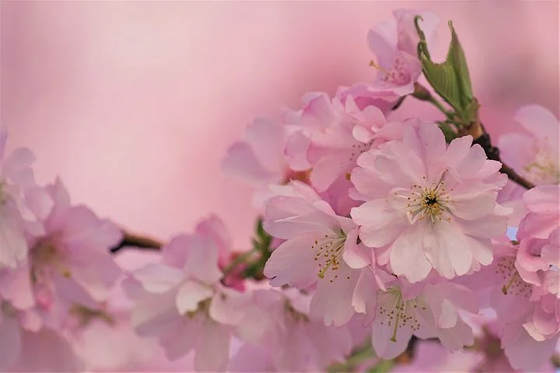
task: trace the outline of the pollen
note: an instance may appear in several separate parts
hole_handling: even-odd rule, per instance
[[[433,223],[443,220],[450,220],[448,207],[452,202],[449,196],[449,192],[445,185],[444,177],[445,171],[438,182],[429,186],[424,185],[414,184],[406,191],[402,193],[395,193],[396,197],[403,199],[406,205],[407,212],[410,222],[414,224],[417,221],[430,221]],[[424,176],[423,180],[424,184],[426,180]]]
[[[422,310],[426,310],[426,306],[424,302],[421,298],[416,298],[407,300],[403,299],[402,293],[399,288],[389,288],[386,292],[380,291],[377,295],[379,305],[377,309],[377,315],[380,319],[380,325],[391,329],[391,334],[390,341],[396,342],[399,329],[406,328],[410,328],[413,333],[419,330],[422,326],[416,313]]]
[[[532,286],[524,281],[523,280],[515,267],[515,257],[504,257],[499,260],[495,273],[502,278],[503,282],[502,291],[503,295],[518,295],[527,298],[531,296]]]
[[[316,253],[314,259],[317,263],[318,271],[318,277],[324,279],[327,274],[331,274],[330,282],[333,282],[339,278],[337,273],[340,269],[343,261],[342,258],[342,254],[346,238],[346,234],[340,230],[339,232],[326,235],[320,239],[315,240],[311,247]]]
[[[72,278],[72,271],[65,265],[65,255],[61,245],[56,242],[57,240],[53,238],[39,240],[36,245],[30,250],[31,278],[33,283],[39,283],[42,279],[50,277],[55,271],[66,278]]]

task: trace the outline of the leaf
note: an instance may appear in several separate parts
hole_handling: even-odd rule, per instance
[[[416,17],[416,26],[421,40],[418,46],[418,56],[420,60],[424,74],[430,84],[438,95],[439,95],[450,105],[451,105],[462,118],[473,117],[471,111],[473,107],[472,103],[474,99],[472,90],[472,86],[464,52],[454,29],[451,20],[448,25],[451,31],[451,41],[445,61],[441,63],[435,63],[431,59],[423,33],[417,23],[420,18]]]

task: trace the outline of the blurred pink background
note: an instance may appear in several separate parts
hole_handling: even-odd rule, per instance
[[[337,86],[374,78],[374,70],[367,66],[371,56],[365,40],[368,29],[382,19],[391,18],[390,10],[402,7],[433,10],[442,18],[439,58],[443,57],[449,37],[446,21],[452,19],[467,54],[476,94],[482,104],[483,121],[494,136],[517,127],[510,119],[517,107],[531,102],[542,105],[559,115],[559,5],[558,1],[316,2],[49,2],[9,2],[1,3],[1,123],[10,130],[10,147],[28,145],[37,155],[36,169],[39,182],[50,182],[58,173],[67,185],[75,202],[90,204],[102,217],[109,217],[132,231],[145,233],[164,239],[181,231],[190,231],[196,221],[214,211],[219,214],[233,233],[237,248],[246,248],[256,212],[250,208],[250,188],[220,174],[220,163],[229,145],[242,135],[244,127],[256,116],[274,115],[283,104],[297,109],[303,92],[321,90],[333,94]],[[408,99],[398,116],[424,115],[438,117],[432,109]]]

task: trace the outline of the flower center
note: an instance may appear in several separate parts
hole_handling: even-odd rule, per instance
[[[445,218],[445,215],[448,211],[447,205],[450,201],[442,176],[441,180],[436,184],[428,187],[415,184],[407,191],[402,194],[394,193],[398,196],[406,199],[407,216],[412,224],[419,220],[421,221],[428,219],[432,222],[440,221],[444,219],[450,220],[450,217]]]
[[[523,167],[523,176],[527,178],[530,181],[536,184],[558,184],[560,181],[560,170],[558,164],[554,162],[553,158],[550,153],[546,148],[540,147],[537,152],[533,161]]]
[[[318,268],[318,277],[323,279],[329,270],[333,276],[329,281],[332,282],[338,278],[338,274],[336,274],[343,262],[342,253],[346,239],[346,235],[342,230],[338,233],[334,233],[330,235],[326,234],[322,239],[315,240],[311,247],[316,253],[314,260],[317,262]]]
[[[398,329],[409,326],[413,332],[418,331],[421,325],[416,316],[418,309],[426,310],[425,302],[420,297],[408,300],[404,300],[400,289],[392,287],[385,292],[379,291],[377,295],[377,299],[379,303],[377,310],[377,317],[381,318],[380,324],[392,328],[391,341],[396,342],[397,338]]]
[[[382,67],[378,65],[373,61],[370,61],[370,65],[385,75],[382,80],[388,83],[397,85],[401,85],[408,84],[411,79],[411,75],[407,68],[407,65],[405,61],[398,56],[394,61],[392,66],[388,69]]]
[[[499,260],[495,273],[502,277],[504,284],[502,287],[502,293],[505,295],[519,295],[523,296],[527,298],[531,295],[531,290],[532,286],[524,281],[523,280],[515,267],[515,257],[504,257]]]
[[[63,265],[63,254],[53,240],[47,239],[44,240],[40,240],[30,251],[31,275],[32,283],[36,283],[51,275],[53,271],[57,271],[65,277],[69,278],[72,275],[70,270]]]
[[[90,309],[86,307],[79,304],[73,304],[70,309],[69,312],[77,318],[80,326],[84,327],[88,325],[92,321],[96,319],[102,321],[111,326],[115,326],[116,322],[114,318],[110,316],[110,314],[102,310],[98,309]]]
[[[209,312],[212,299],[213,298],[206,298],[198,303],[198,308],[195,310],[186,312],[185,316],[189,319],[193,319],[197,317],[205,317]]]

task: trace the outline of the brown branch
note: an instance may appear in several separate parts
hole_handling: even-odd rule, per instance
[[[123,238],[120,243],[111,249],[111,253],[115,253],[125,247],[131,247],[143,249],[148,250],[160,250],[163,244],[156,240],[148,237],[136,235],[127,232],[123,232],[124,234]]]
[[[535,185],[527,180],[516,172],[514,169],[504,163],[500,158],[500,150],[496,147],[492,145],[490,135],[486,131],[482,125],[480,125],[482,132],[480,136],[476,137],[473,143],[478,144],[482,147],[486,154],[489,159],[501,162],[502,164],[500,171],[508,176],[509,179],[527,189],[535,188]]]

